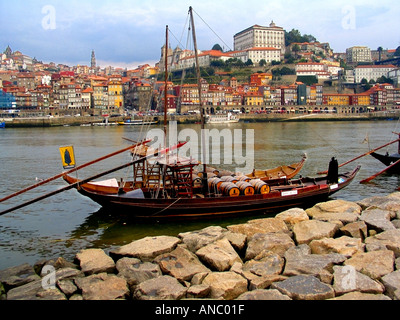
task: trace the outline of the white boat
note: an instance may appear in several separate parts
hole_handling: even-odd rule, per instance
[[[206,118],[206,123],[211,124],[230,123],[235,123],[239,122],[239,118],[235,115],[231,113],[226,113],[228,114],[223,114],[207,115]]]
[[[159,122],[155,121],[151,121],[135,120],[129,120],[130,119],[117,123],[120,125],[149,125],[156,124]]]

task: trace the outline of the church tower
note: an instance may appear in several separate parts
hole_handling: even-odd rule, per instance
[[[96,61],[95,54],[94,50],[92,50],[91,59],[91,68],[95,69],[96,67]]]

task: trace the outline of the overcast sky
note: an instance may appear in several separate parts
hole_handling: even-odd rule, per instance
[[[312,34],[321,42],[329,42],[334,52],[344,52],[346,48],[356,45],[365,45],[375,50],[379,47],[394,49],[400,46],[400,2],[396,0],[302,0],[229,0],[191,0],[79,0],[0,0],[0,53],[10,44],[11,49],[46,62],[64,63],[71,66],[79,64],[90,65],[91,49],[95,50],[98,65],[133,68],[141,64],[148,63],[153,64],[160,59],[161,48],[165,41],[165,25],[171,29],[170,42],[173,49],[181,40],[181,48],[187,48],[187,16],[189,5],[194,8],[198,46],[200,50],[208,50],[217,42],[226,50],[233,49],[233,35],[255,24],[268,26],[271,20],[288,31],[294,28],[299,30],[302,34]]]

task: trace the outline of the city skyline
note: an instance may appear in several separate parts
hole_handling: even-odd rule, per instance
[[[370,0],[330,1],[323,2],[314,0],[304,2],[292,0],[286,1],[228,1],[211,2],[207,0],[201,1],[174,0],[171,4],[161,0],[139,1],[115,1],[97,0],[76,1],[42,0],[31,2],[16,0],[12,2],[0,2],[1,22],[0,46],[1,52],[8,46],[46,63],[52,62],[70,65],[89,65],[92,49],[96,52],[97,64],[103,67],[110,65],[115,67],[132,68],[148,63],[152,65],[159,61],[162,46],[165,41],[165,26],[168,25],[172,34],[170,43],[171,47],[179,46],[185,49],[187,29],[187,13],[189,6],[194,6],[198,46],[202,50],[207,50],[217,43],[227,50],[233,49],[233,35],[255,24],[268,25],[272,20],[287,31],[297,29],[303,34],[311,34],[322,42],[329,42],[332,49],[336,52],[345,52],[346,48],[357,45],[364,45],[376,50],[380,45],[385,49],[394,49],[400,46],[400,35],[395,31],[399,28],[400,3],[392,0],[383,0],[378,3]]]

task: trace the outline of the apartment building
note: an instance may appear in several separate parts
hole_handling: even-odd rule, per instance
[[[286,50],[285,43],[285,32],[283,28],[278,26],[272,21],[268,27],[258,25],[254,25],[234,35],[234,51],[242,51],[247,49],[256,48],[278,48],[283,56]]]
[[[354,70],[354,75],[355,83],[361,83],[362,80],[365,79],[369,82],[371,80],[378,81],[376,80],[383,76],[388,77],[388,73],[398,68],[393,65],[360,65],[362,66],[357,66]]]
[[[362,62],[372,62],[372,60],[371,49],[365,46],[355,46],[350,48],[346,49],[346,53],[347,63],[352,63],[356,64]]]
[[[332,75],[331,71],[330,73],[329,70],[329,66],[325,64],[321,63],[318,63],[311,62],[307,63],[300,63],[296,64],[295,69],[297,77],[298,76],[316,76],[318,80],[319,79],[329,79]]]

